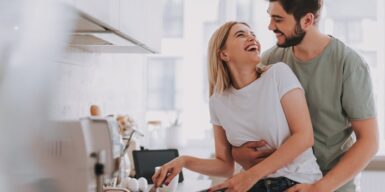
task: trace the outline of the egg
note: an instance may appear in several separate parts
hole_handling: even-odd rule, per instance
[[[123,179],[122,182],[121,186],[125,188],[128,188],[128,184],[129,180],[133,179],[129,177],[127,177]]]
[[[101,116],[101,111],[99,107],[100,106],[95,105],[91,105],[90,110],[90,115],[93,116]]]
[[[139,184],[137,179],[132,178],[128,180],[127,185],[128,183],[127,187],[128,189],[135,192],[139,191]]]
[[[147,181],[144,177],[140,177],[138,180],[139,187],[140,191],[146,191],[148,187],[148,182]]]

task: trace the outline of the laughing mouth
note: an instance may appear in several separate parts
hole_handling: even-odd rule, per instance
[[[282,33],[275,33],[275,34],[277,37],[285,35]]]
[[[246,46],[245,51],[251,52],[255,52],[260,50],[257,48],[259,48],[257,44],[253,44]]]
[[[275,30],[273,31],[277,37],[280,36],[284,36],[284,34],[279,30]]]

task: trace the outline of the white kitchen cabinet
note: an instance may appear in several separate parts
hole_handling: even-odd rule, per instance
[[[161,47],[163,6],[163,0],[62,0],[68,2],[80,11],[82,17],[79,21],[75,30],[77,33],[71,45],[87,47],[90,50],[97,50],[107,52],[118,52],[153,53],[160,52]]]
[[[144,44],[144,46],[159,53],[161,46],[162,29],[163,5],[163,0],[120,0],[120,26],[119,30],[123,33],[135,39]]]
[[[68,5],[74,6],[75,4],[75,0],[59,0],[62,2],[67,4]]]
[[[119,0],[75,0],[75,7],[80,10],[103,23],[107,25],[117,29],[119,26]]]

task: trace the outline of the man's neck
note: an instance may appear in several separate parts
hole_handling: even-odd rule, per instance
[[[301,43],[293,47],[293,52],[295,57],[300,60],[304,62],[310,61],[312,59],[320,55],[327,46],[329,44],[331,37],[327,35],[321,33],[317,31],[313,31],[308,33],[307,33]]]

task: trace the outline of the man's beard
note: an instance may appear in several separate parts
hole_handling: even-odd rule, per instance
[[[297,45],[302,42],[303,39],[306,34],[306,33],[301,27],[298,23],[297,23],[295,27],[294,35],[287,37],[285,35],[285,40],[282,45],[277,42],[277,46],[280,47],[285,48]],[[278,33],[285,34],[280,31],[280,30],[277,29],[273,31],[276,33]]]

